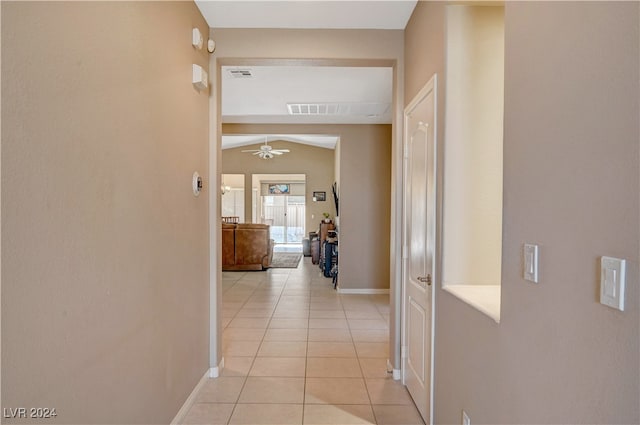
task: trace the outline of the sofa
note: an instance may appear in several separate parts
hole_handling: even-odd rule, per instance
[[[237,224],[222,222],[222,271],[251,270],[264,270],[270,267],[273,254],[274,239],[270,239],[270,226],[264,224],[242,223]]]

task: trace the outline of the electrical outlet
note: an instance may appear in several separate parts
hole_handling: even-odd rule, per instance
[[[471,425],[470,419],[466,412],[463,409],[462,414],[462,425]]]

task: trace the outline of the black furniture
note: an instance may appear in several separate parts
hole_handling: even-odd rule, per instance
[[[332,277],[331,272],[332,268],[337,261],[337,250],[338,242],[330,242],[324,241],[323,262],[321,262],[321,266],[325,277]]]

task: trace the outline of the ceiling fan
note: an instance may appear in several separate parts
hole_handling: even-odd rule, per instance
[[[265,141],[264,145],[260,146],[260,149],[256,150],[241,150],[245,153],[252,152],[252,154],[257,156],[262,159],[272,159],[276,155],[281,155],[284,153],[288,153],[291,151],[288,149],[273,149],[272,146],[268,145],[268,141],[265,136]]]

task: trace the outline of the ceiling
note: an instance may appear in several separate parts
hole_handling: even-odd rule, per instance
[[[266,66],[242,67],[226,67],[222,68],[222,119],[224,123],[347,124],[380,124],[391,123],[392,87],[393,68],[368,67]]]
[[[225,66],[222,70],[222,123],[285,124],[390,124],[392,119],[392,68],[368,67],[300,66]],[[281,1],[243,1],[195,0],[215,35],[215,28],[287,28],[310,29],[404,29],[417,1],[394,0],[318,1],[297,0]],[[267,136],[270,141],[278,139],[334,149],[337,138],[329,139],[325,136],[305,135],[270,135],[222,136],[222,149],[259,143]]]
[[[316,1],[299,0],[279,1],[251,1],[237,0],[229,1],[207,0],[195,0],[197,5],[211,28],[284,28],[319,29],[404,29],[417,1],[395,0]]]

